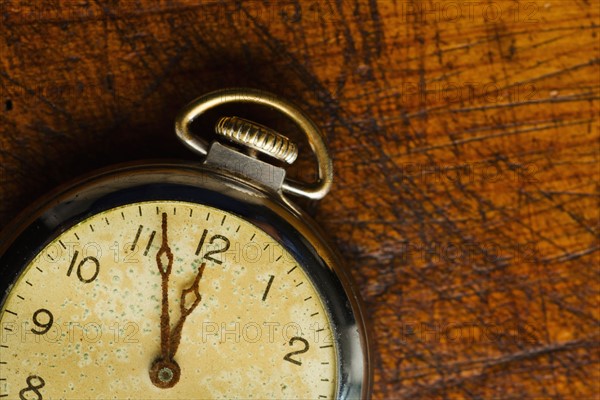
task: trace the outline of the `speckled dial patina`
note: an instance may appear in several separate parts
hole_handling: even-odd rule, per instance
[[[10,289],[1,310],[0,365],[0,394],[9,399],[99,399],[293,398],[312,399],[335,397],[336,384],[336,347],[329,318],[320,296],[302,267],[269,233],[230,213],[195,203],[167,201],[154,201],[126,205],[97,214],[66,230],[39,252]],[[175,350],[170,356],[180,369],[178,382],[163,389],[151,380],[150,369],[163,352],[166,339]],[[172,256],[166,295],[163,290],[168,259],[165,242]],[[167,315],[162,308],[166,297],[168,306]],[[167,330],[164,325],[165,314],[169,318]],[[182,310],[190,311],[183,319]],[[173,346],[175,336],[180,342]]]

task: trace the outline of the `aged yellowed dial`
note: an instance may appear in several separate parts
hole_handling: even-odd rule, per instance
[[[307,399],[334,398],[336,388],[336,347],[329,319],[320,297],[301,265],[268,232],[230,213],[194,203],[167,201],[154,201],[126,205],[97,214],[66,230],[40,252],[9,290],[0,314],[0,397],[15,399],[120,399],[297,398]]]

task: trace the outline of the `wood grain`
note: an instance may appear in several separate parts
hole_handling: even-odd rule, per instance
[[[283,2],[86,1],[0,2],[0,227],[32,200],[60,183],[101,166],[134,159],[169,157],[194,158],[176,142],[171,125],[175,112],[189,100],[212,89],[239,85],[264,88],[295,100],[325,129],[335,161],[336,183],[328,199],[307,205],[343,252],[366,301],[375,334],[374,398],[448,399],[599,398],[599,181],[600,5],[598,1],[335,1]],[[310,177],[310,159],[306,156],[294,173]]]

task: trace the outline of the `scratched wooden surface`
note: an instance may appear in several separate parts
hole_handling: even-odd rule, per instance
[[[99,167],[134,159],[169,157],[194,158],[173,138],[172,121],[177,109],[196,96],[216,88],[244,85],[266,89],[296,100],[325,130],[335,162],[336,183],[328,198],[308,207],[344,254],[365,299],[375,335],[374,398],[502,398],[598,398],[599,358],[599,103],[599,1],[443,2],[317,0],[280,3],[266,2],[223,3],[126,1],[0,2],[0,227],[29,202],[58,184]],[[306,176],[310,159],[305,156],[295,173]]]

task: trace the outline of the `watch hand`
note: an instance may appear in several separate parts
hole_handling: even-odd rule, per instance
[[[154,385],[160,388],[168,388],[172,387],[179,381],[180,375],[180,368],[176,362],[172,359],[170,352],[170,323],[168,293],[169,278],[172,271],[173,261],[173,254],[168,244],[167,230],[168,226],[167,217],[167,213],[162,213],[162,244],[156,256],[157,266],[162,279],[161,283],[162,291],[161,316],[160,326],[161,330],[161,356],[156,359],[151,366],[149,373],[150,378]],[[162,260],[166,256],[166,265]]]
[[[200,267],[193,284],[188,288],[183,290],[181,295],[180,304],[181,316],[172,333],[170,339],[170,346],[169,353],[171,357],[174,357],[176,353],[181,340],[182,329],[186,319],[194,310],[199,304],[202,298],[199,292],[199,282],[201,278],[205,267],[205,262]],[[188,307],[186,307],[186,298],[191,292],[195,296],[192,304]]]
[[[162,244],[156,256],[157,267],[161,276],[162,297],[161,310],[161,319],[160,323],[161,331],[161,356],[154,361],[150,369],[150,378],[154,385],[160,388],[168,388],[172,387],[179,381],[181,373],[180,367],[174,359],[181,340],[182,329],[186,319],[194,310],[199,304],[202,298],[199,292],[199,282],[202,277],[205,266],[205,262],[201,265],[194,281],[190,287],[182,291],[180,302],[180,318],[172,332],[170,329],[170,322],[168,292],[169,280],[173,265],[174,256],[168,244],[167,227],[168,229],[167,214],[163,212],[162,217]],[[186,299],[190,294],[194,294],[194,299],[191,305],[187,306]],[[166,263],[164,259],[166,256]]]
[[[162,213],[162,244],[156,256],[157,266],[162,278],[161,284],[162,288],[161,321],[160,320],[161,334],[161,357],[166,360],[171,358],[169,353],[170,331],[169,300],[168,302],[168,288],[169,278],[172,271],[173,258],[173,254],[168,244],[167,229],[167,213]],[[166,256],[167,260],[167,265],[163,265],[163,256]]]

